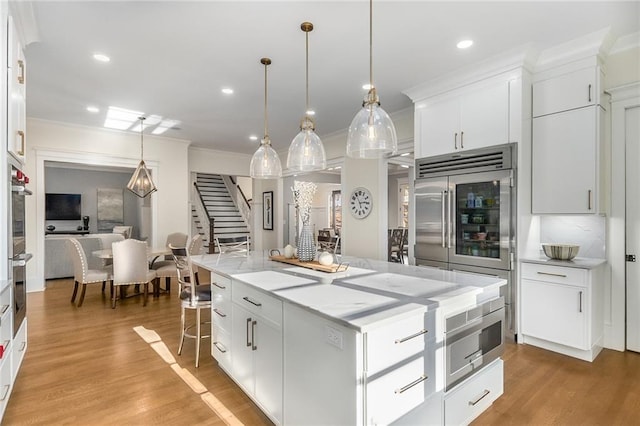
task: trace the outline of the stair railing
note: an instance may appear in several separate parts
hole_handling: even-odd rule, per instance
[[[214,226],[215,218],[211,217],[207,209],[201,192],[196,182],[194,182],[194,187],[200,201],[200,208],[198,213],[207,220],[208,224],[205,228],[206,229],[208,228],[209,235],[208,242],[208,253],[215,253],[215,243],[214,245],[215,237],[215,233]]]
[[[251,221],[252,212],[251,211],[251,206],[245,195],[239,185],[235,181],[232,176],[225,175],[221,175],[224,183],[233,201],[250,231],[250,233],[252,232]]]

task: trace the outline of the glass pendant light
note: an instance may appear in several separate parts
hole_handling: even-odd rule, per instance
[[[129,190],[139,197],[143,198],[158,190],[157,189],[151,178],[151,173],[147,168],[143,159],[143,134],[145,117],[139,117],[140,123],[141,149],[141,160],[127,185],[127,189]]]
[[[347,155],[352,158],[365,159],[382,158],[397,153],[397,138],[395,128],[390,117],[380,106],[379,98],[373,83],[372,25],[372,0],[370,0],[370,29],[369,33],[370,41],[370,89],[363,102],[363,109],[358,112],[349,127],[347,145]]]
[[[258,179],[274,179],[282,176],[282,169],[279,157],[274,149],[272,148],[270,139],[268,135],[267,91],[267,68],[271,63],[271,59],[267,58],[262,58],[260,62],[264,65],[265,71],[264,120],[264,136],[258,149],[254,154],[251,160],[250,167],[250,177]]]
[[[305,115],[301,121],[300,126],[300,131],[293,140],[289,148],[287,162],[287,167],[290,171],[297,172],[305,172],[322,170],[326,168],[326,154],[321,140],[315,132],[315,125],[314,121],[309,115],[309,80],[308,76],[309,72],[309,44],[308,42],[309,32],[313,30],[313,24],[309,22],[303,22],[300,29],[305,32],[306,40],[306,104]]]

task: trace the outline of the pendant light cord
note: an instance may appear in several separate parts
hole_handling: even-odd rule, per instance
[[[370,43],[369,47],[370,53],[370,88],[373,88],[373,50],[372,31],[373,19],[372,4],[373,0],[370,0],[369,33]]]
[[[143,161],[143,129],[144,129],[143,125],[145,118],[146,117],[139,117],[140,123],[140,127],[141,127],[140,131],[141,141],[141,161]]]
[[[265,68],[265,77],[264,98],[264,140],[268,139],[268,122],[267,101],[267,94],[268,96],[267,87],[267,69],[268,63],[264,62],[263,61]]]
[[[305,115],[308,115],[309,107],[309,32],[305,32],[306,40],[306,65],[305,63],[306,71],[306,76],[305,74],[306,82],[306,104]]]

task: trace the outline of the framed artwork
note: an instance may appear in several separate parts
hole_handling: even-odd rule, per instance
[[[123,191],[122,189],[103,188],[97,188],[97,228],[98,232],[112,232],[113,227],[119,225],[124,225]]]
[[[273,230],[273,191],[263,192],[263,230]]]

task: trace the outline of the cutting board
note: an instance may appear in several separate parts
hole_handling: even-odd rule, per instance
[[[313,261],[303,262],[296,258],[287,258],[281,255],[275,256],[270,256],[270,260],[278,262],[285,263],[297,266],[315,270],[329,273],[340,272],[346,271],[349,265],[347,264],[340,264],[322,265],[317,261]]]

